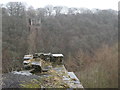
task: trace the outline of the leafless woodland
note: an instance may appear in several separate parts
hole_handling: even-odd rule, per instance
[[[100,10],[98,9],[90,10],[86,8],[69,8],[61,6],[55,6],[49,5],[45,6],[47,7],[34,9],[32,6],[27,8],[26,7],[23,3],[19,2],[10,2],[5,5],[2,5],[2,41],[2,62],[3,66],[2,67],[3,73],[9,72],[13,70],[15,70],[22,67],[23,56],[24,54],[28,54],[30,49],[31,49],[31,53],[40,52],[62,53],[65,55],[64,62],[68,70],[73,71],[75,72],[83,84],[84,87],[89,87],[87,88],[94,87],[117,87],[118,85],[118,66],[117,68],[118,62],[117,64],[118,58],[118,47],[117,49],[118,43],[118,12],[110,9],[108,10]],[[28,26],[28,21],[29,17],[31,19],[36,18],[40,20],[40,28],[38,29],[34,29],[30,30]]]

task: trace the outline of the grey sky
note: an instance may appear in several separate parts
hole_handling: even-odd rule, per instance
[[[6,4],[4,3],[11,2],[20,1],[26,3],[29,7],[31,5],[35,8],[43,7],[47,5],[60,6],[74,7],[81,8],[86,8],[91,9],[95,8],[102,9],[111,9],[118,10],[118,1],[120,0],[0,0],[0,3]]]

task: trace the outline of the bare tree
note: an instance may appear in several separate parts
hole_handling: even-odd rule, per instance
[[[30,6],[27,11],[27,16],[31,18],[35,18],[36,16],[36,10],[31,6]]]
[[[46,12],[47,10],[47,15],[50,16],[52,15],[53,10],[53,6],[51,5],[47,5],[46,7],[45,5]]]
[[[59,15],[60,14],[63,7],[61,6],[58,6],[54,7],[54,8],[56,15]]]
[[[7,2],[6,8],[7,6],[8,14],[11,16],[21,16],[25,15],[25,5],[23,3],[19,2],[9,2],[8,4]]]
[[[76,14],[77,8],[68,8],[68,14]]]

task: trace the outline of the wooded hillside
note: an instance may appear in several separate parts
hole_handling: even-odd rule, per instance
[[[32,46],[36,46],[36,47],[33,52],[45,52],[58,53],[62,53],[65,55],[64,62],[68,70],[76,72],[76,73],[83,84],[83,86],[87,88],[94,87],[117,87],[118,85],[118,81],[117,83],[118,77],[118,68],[117,64],[118,58],[118,50],[117,46],[118,42],[118,15],[117,11],[111,10],[101,10],[97,9],[91,10],[84,8],[68,8],[60,6],[52,7],[54,6],[49,5],[43,8],[34,9],[32,6],[28,8],[22,3],[18,2],[11,2],[2,6],[2,33],[3,37],[2,46],[3,60],[2,58],[3,66],[3,72],[8,72],[12,70],[14,70],[21,67],[23,55],[28,54],[30,43],[28,39],[29,35],[31,38],[35,36],[30,35],[30,33],[28,25],[28,18],[37,18],[41,20],[41,25],[39,30],[37,30],[36,38],[35,39],[36,43],[32,43],[31,42]]]

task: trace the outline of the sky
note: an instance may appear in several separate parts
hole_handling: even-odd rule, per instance
[[[119,0],[0,0],[0,3],[3,4],[7,3],[8,2],[17,2],[15,1],[20,2],[18,1],[25,3],[26,3],[27,6],[33,6],[35,8],[45,7],[46,5],[61,6],[74,7],[78,8],[82,8],[95,9],[95,8],[100,9],[109,9],[118,10],[118,4]]]

